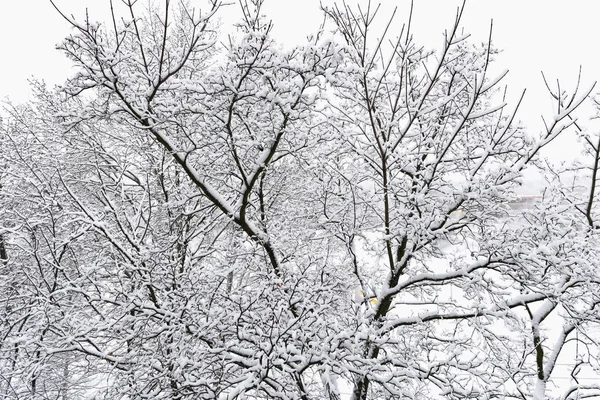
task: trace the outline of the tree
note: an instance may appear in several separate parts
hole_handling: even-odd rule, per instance
[[[591,333],[598,316],[598,283],[595,218],[597,144],[584,135],[595,160],[587,200],[559,180],[564,172],[544,167],[557,187],[534,208],[512,209],[523,169],[538,162],[540,149],[568,128],[580,129],[572,114],[592,90],[575,89],[571,95],[550,90],[558,108],[544,131],[534,136],[515,121],[516,107],[509,111],[499,86],[504,74],[494,77],[488,72],[497,52],[490,41],[478,46],[459,34],[462,7],[437,53],[418,46],[411,33],[410,20],[396,40],[387,40],[393,16],[380,39],[370,39],[379,8],[324,7],[327,24],[304,45],[285,50],[275,42],[258,0],[241,3],[243,18],[227,44],[219,43],[212,20],[222,5],[212,0],[201,10],[165,1],[163,10],[140,15],[136,2],[125,1],[128,16],[105,25],[65,18],[75,30],[60,46],[79,72],[55,92],[37,84],[34,102],[10,108],[2,130],[1,217],[3,297],[0,391],[6,398],[219,398],[340,399],[348,386],[355,400],[394,398],[568,398],[600,388],[578,383],[578,370],[598,367],[596,343]],[[554,390],[557,362],[568,354],[570,342],[578,343],[572,387]],[[563,331],[552,330],[558,318]]]

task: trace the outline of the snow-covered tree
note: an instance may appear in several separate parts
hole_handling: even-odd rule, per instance
[[[167,1],[140,14],[137,2],[126,0],[127,15],[102,24],[68,19],[74,31],[60,46],[78,72],[56,91],[37,83],[33,102],[8,108],[1,126],[0,191],[0,391],[2,398],[212,399],[356,399],[570,398],[597,393],[599,388],[577,379],[599,367],[595,335],[599,287],[596,194],[598,141],[581,130],[572,114],[592,90],[575,89],[572,94],[551,91],[557,108],[541,133],[528,132],[514,117],[519,106],[507,106],[500,86],[505,73],[493,77],[490,67],[497,53],[491,42],[475,43],[460,29],[461,7],[439,50],[420,47],[407,24],[398,38],[390,40],[391,18],[379,38],[372,38],[379,8],[340,5],[323,9],[327,23],[303,45],[286,48],[276,42],[259,0],[241,3],[242,20],[224,45],[213,22],[223,5],[213,0],[199,8]],[[524,168],[538,165],[540,150],[568,128],[579,132],[594,160],[585,194],[552,167],[543,167],[550,187],[533,207],[515,208]],[[575,359],[571,385],[555,378],[568,355]]]

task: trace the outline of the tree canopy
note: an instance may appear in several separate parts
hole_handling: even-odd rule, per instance
[[[490,72],[498,51],[491,42],[475,43],[461,28],[462,7],[439,48],[427,49],[412,35],[410,15],[397,38],[387,32],[396,19],[379,15],[376,5],[323,7],[324,25],[301,45],[285,48],[272,35],[272,23],[261,13],[262,0],[241,1],[242,19],[224,44],[217,33],[221,2],[143,4],[125,0],[129,14],[104,23],[75,20],[59,10],[74,29],[59,47],[77,69],[63,86],[52,89],[35,82],[35,99],[23,105],[8,104],[0,132],[0,395],[7,399],[469,399],[573,399],[600,395],[600,387],[592,378],[600,371],[598,339],[600,292],[600,243],[596,184],[600,157],[600,138],[573,115],[583,101],[596,106],[591,88],[547,86],[555,107],[542,132],[529,132],[516,118],[520,102],[507,104],[503,77]],[[576,132],[586,151],[578,163],[558,168],[543,162],[539,150],[566,131]],[[517,195],[525,168],[538,168],[546,179],[546,191],[528,200]],[[373,36],[374,27],[384,27],[383,35]]]

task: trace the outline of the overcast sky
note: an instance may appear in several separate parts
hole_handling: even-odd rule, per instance
[[[563,88],[574,82],[580,65],[582,65],[585,86],[600,78],[600,53],[598,49],[598,28],[599,2],[592,0],[469,0],[462,25],[479,42],[486,41],[491,18],[494,20],[494,42],[503,52],[497,61],[499,70],[509,69],[510,73],[506,81],[515,95],[527,86],[529,92],[519,117],[532,129],[541,129],[541,113],[550,113],[548,100],[545,94],[540,72],[544,71],[550,79],[560,78]],[[0,0],[0,47],[2,54],[0,65],[0,97],[8,96],[15,101],[25,101],[28,96],[28,79],[33,76],[53,85],[61,82],[73,72],[69,63],[54,47],[71,30],[54,9],[49,0]],[[266,0],[265,11],[275,24],[275,34],[280,40],[289,44],[300,41],[309,33],[316,30],[320,24],[319,0]],[[433,46],[441,43],[443,29],[451,27],[458,6],[463,1],[449,0],[415,0],[414,33],[418,41]],[[55,0],[56,4],[68,14],[83,18],[88,7],[91,19],[105,20],[109,12],[109,0]],[[404,21],[410,4],[409,0],[383,0],[382,16],[389,15],[394,6],[398,6],[398,28]],[[237,4],[223,9],[224,25],[231,24],[239,13]],[[564,142],[554,150],[559,157],[564,151]],[[192,4],[205,5],[205,0],[192,0]],[[346,0],[349,5],[355,0]],[[114,0],[116,6],[121,0]]]

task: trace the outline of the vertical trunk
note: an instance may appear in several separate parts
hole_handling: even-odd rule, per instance
[[[0,263],[6,264],[8,261],[8,257],[6,249],[4,235],[0,234]]]
[[[402,260],[403,260],[401,265],[394,264],[395,272],[391,274],[388,284],[389,289],[397,285],[402,274],[409,260],[404,258],[408,241],[405,235],[397,249],[395,264]],[[352,396],[352,400],[366,400],[370,384],[370,379],[365,376],[355,383]],[[392,306],[393,295],[389,294],[382,298],[378,308],[373,318],[373,321],[376,325],[381,319],[386,317]],[[377,359],[381,349],[378,345],[368,342],[366,345],[365,354],[365,358],[370,359]]]
[[[62,400],[68,400],[68,388],[69,372],[69,368],[68,370],[69,365],[68,360],[65,360],[63,370],[63,379],[61,391],[61,396]]]
[[[536,400],[544,400],[546,399],[545,394],[546,384],[545,380],[537,378],[536,383],[533,399]]]
[[[229,295],[231,293],[232,289],[234,274],[233,276],[233,271],[230,271],[227,275],[227,286],[226,291]]]

